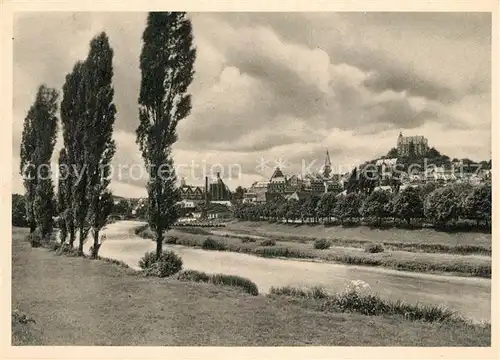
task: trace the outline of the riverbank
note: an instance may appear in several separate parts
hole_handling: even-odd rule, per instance
[[[478,232],[451,232],[437,231],[433,229],[413,229],[415,230],[392,228],[384,229],[372,228],[365,226],[352,227],[300,224],[271,223],[267,221],[252,222],[248,221],[230,221],[222,231],[237,233],[243,235],[257,235],[271,238],[298,242],[303,241],[313,241],[317,239],[325,239],[330,241],[332,245],[362,248],[368,243],[382,243],[387,249],[411,252],[443,253],[464,255],[469,254],[491,255],[492,235]]]
[[[26,231],[15,229],[13,233],[12,264],[12,307],[34,319],[36,323],[17,324],[13,330],[13,344],[20,345],[168,345],[191,346],[201,345],[224,346],[320,345],[343,346],[489,346],[491,337],[491,327],[442,323],[428,323],[406,320],[399,316],[368,316],[356,314],[319,312],[296,304],[286,297],[251,296],[238,291],[208,284],[186,283],[171,279],[146,278],[131,270],[109,262],[61,256],[42,248],[33,249],[23,239]]]
[[[301,242],[290,240],[283,236],[277,241],[275,237],[267,238],[263,236],[259,239],[255,235],[243,236],[225,231],[202,229],[179,228],[169,231],[165,236],[166,242],[191,247],[203,248],[205,242],[208,238],[220,244],[217,249],[227,251],[250,254],[270,258],[287,258],[312,260],[353,265],[370,266],[421,273],[444,274],[457,276],[491,278],[491,257],[482,255],[460,255],[440,253],[411,252],[398,250],[387,250],[377,253],[365,252],[363,248],[359,248],[347,246],[331,246],[325,249],[315,249],[314,240],[305,240]],[[147,228],[137,232],[139,236],[152,239],[154,235]]]

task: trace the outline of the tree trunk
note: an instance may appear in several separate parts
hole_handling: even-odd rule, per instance
[[[163,237],[163,232],[161,229],[156,231],[156,256],[157,260],[159,260],[161,256],[162,251]]]
[[[83,250],[84,240],[84,234],[83,227],[80,227],[79,232],[79,239],[78,254],[79,256],[83,256],[84,254]]]
[[[75,229],[73,225],[70,225],[69,228],[69,242],[70,248],[73,248],[75,239]]]
[[[36,229],[36,223],[32,221],[30,223],[30,234],[34,232]]]
[[[92,258],[97,259],[98,255],[99,247],[100,247],[99,240],[99,230],[94,230],[93,234],[94,240],[92,248],[92,252],[91,254]]]

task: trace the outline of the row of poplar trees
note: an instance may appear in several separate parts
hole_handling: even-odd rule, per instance
[[[116,114],[116,108],[113,102],[113,52],[107,36],[104,32],[92,39],[86,60],[77,62],[65,80],[60,107],[60,117],[64,145],[59,154],[59,172],[56,196],[50,173],[50,163],[58,130],[58,91],[43,85],[39,87],[36,98],[25,119],[21,145],[21,159],[20,170],[25,185],[26,213],[31,232],[38,232],[43,240],[52,233],[54,215],[59,217],[60,242],[68,242],[72,248],[78,236],[78,253],[83,255],[83,244],[91,231],[93,237],[92,256],[97,257],[99,246],[99,233],[105,225],[113,206],[112,195],[109,189],[111,164],[116,148],[112,135]],[[141,83],[139,98],[139,124],[136,132],[138,145],[149,173],[148,186],[148,218],[150,226],[156,234],[157,256],[162,252],[163,233],[169,229],[177,219],[178,215],[175,205],[179,198],[175,174],[173,169],[172,146],[177,140],[176,128],[179,121],[186,117],[191,109],[191,98],[187,91],[194,74],[193,68],[196,52],[193,43],[191,22],[184,12],[153,12],[148,14],[146,28],[143,34],[143,45],[140,57]]]

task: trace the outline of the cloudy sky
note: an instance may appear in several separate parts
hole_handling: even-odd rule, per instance
[[[191,13],[197,55],[194,79],[189,91],[194,95],[192,113],[178,125],[179,140],[173,150],[180,177],[185,176],[187,182],[201,184],[204,174],[219,171],[231,188],[267,178],[278,163],[288,174],[320,169],[327,148],[334,166],[342,169],[385,154],[395,144],[398,134],[427,136],[431,145],[451,157],[485,160],[491,158],[491,20],[490,14],[451,13]],[[135,141],[135,130],[138,124],[137,107],[140,79],[139,58],[146,13],[25,13],[14,18],[13,192],[24,192],[19,174],[19,145],[24,117],[33,100],[38,85],[43,83],[61,90],[66,75],[76,61],[85,59],[91,38],[104,29],[114,50],[114,82],[117,113],[114,136],[118,146],[114,161],[113,193],[124,196],[144,196],[146,177],[142,175],[142,160]],[[63,144],[58,140],[55,155]]]

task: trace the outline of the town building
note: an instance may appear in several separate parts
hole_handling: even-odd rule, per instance
[[[243,199],[243,203],[254,202],[265,202],[266,200],[266,193],[268,188],[269,182],[267,181],[257,181],[259,182],[254,182],[252,185],[244,195]]]
[[[208,201],[230,201],[232,197],[232,193],[220,177],[220,173],[217,173],[216,177],[210,184],[207,177],[205,186],[201,186],[187,185],[184,178],[181,181],[179,189],[182,200],[201,201],[207,200]],[[205,193],[205,189],[209,189],[206,195]],[[205,195],[208,197],[205,200]]]
[[[423,136],[403,136],[401,132],[397,140],[397,146],[398,156],[407,156],[414,155],[423,156],[429,151],[428,140]]]
[[[232,194],[230,190],[220,177],[220,173],[217,171],[216,180],[209,184],[208,189],[209,189],[208,198],[211,201],[228,201],[232,199]]]

